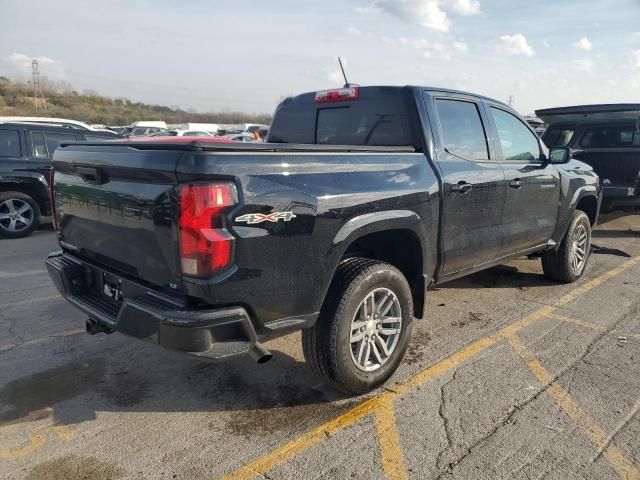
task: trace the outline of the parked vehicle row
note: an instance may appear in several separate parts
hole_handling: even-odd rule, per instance
[[[203,360],[220,361],[248,354],[261,363],[271,357],[260,341],[302,329],[303,352],[312,369],[327,383],[352,395],[366,392],[385,382],[398,367],[408,346],[414,319],[424,318],[427,287],[493,266],[518,255],[540,256],[545,276],[560,282],[573,282],[583,274],[589,257],[592,226],[597,222],[601,196],[598,178],[591,166],[572,158],[568,148],[547,149],[527,123],[512,108],[496,100],[459,91],[413,87],[352,87],[304,94],[284,100],[276,110],[266,144],[215,143],[215,139],[163,138],[161,142],[130,141],[125,150],[113,143],[68,144],[54,154],[56,219],[61,250],[50,255],[46,265],[59,292],[87,315],[87,332],[121,332]]]

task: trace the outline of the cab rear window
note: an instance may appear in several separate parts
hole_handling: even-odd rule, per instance
[[[321,144],[331,145],[405,146],[412,146],[418,149],[414,125],[418,121],[410,119],[411,111],[410,104],[406,96],[406,92],[399,88],[371,87],[360,89],[360,96],[355,100],[321,103],[314,103],[314,94],[306,94],[286,100],[278,107],[269,132],[268,142],[275,143]]]

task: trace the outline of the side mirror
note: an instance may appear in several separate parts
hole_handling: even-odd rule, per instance
[[[563,147],[554,147],[549,150],[549,163],[554,164],[563,164],[568,162],[571,158],[571,152],[569,148]]]

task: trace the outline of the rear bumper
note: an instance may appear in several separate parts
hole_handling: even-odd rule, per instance
[[[48,256],[46,264],[49,273],[60,294],[76,307],[87,314],[93,324],[97,323],[102,331],[115,331],[205,360],[220,361],[239,356],[251,355],[259,361],[264,361],[269,354],[257,343],[256,332],[245,309],[240,307],[210,310],[190,309],[167,296],[152,290],[136,282],[117,277],[113,273],[62,252],[56,252]],[[116,281],[121,292],[121,301],[115,301],[100,293],[101,280],[107,278]]]

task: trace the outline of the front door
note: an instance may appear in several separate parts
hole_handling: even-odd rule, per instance
[[[556,225],[560,198],[560,183],[557,168],[552,165],[545,166],[542,160],[540,142],[536,134],[515,115],[497,105],[489,105],[487,114],[493,121],[498,143],[496,152],[505,173],[506,197],[502,220],[505,232],[501,246],[504,255],[514,254],[546,244],[551,237]]]
[[[503,234],[501,220],[505,197],[504,174],[501,166],[492,160],[482,111],[479,103],[472,98],[456,95],[444,95],[433,99],[426,99],[433,102],[430,109],[437,121],[433,122],[434,142],[437,158],[437,165],[443,179],[443,203],[441,241],[443,252],[443,275],[454,274],[495,260],[498,255],[501,238]]]

